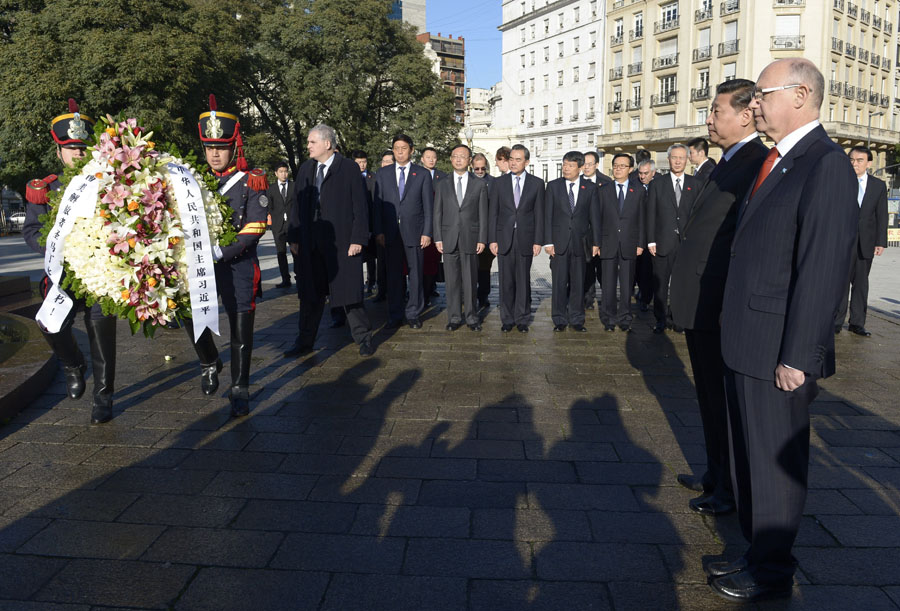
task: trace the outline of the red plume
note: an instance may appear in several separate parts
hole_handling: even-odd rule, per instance
[[[212,93],[209,96],[209,107],[211,111],[215,111],[217,110],[217,106],[215,97]]]
[[[236,127],[236,148],[237,152],[236,167],[238,171],[247,171],[248,165],[244,156],[243,147],[243,141],[239,129],[239,123]]]
[[[69,112],[74,113],[79,111],[79,107],[77,103],[73,98],[69,98],[68,100],[68,104]]]

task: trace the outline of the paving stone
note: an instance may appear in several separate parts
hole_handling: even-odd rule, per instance
[[[427,481],[423,483],[419,497],[419,503],[427,505],[476,508],[487,507],[507,508],[512,507],[527,507],[526,486],[522,483],[482,482]]]
[[[103,522],[112,521],[127,507],[138,498],[137,494],[130,493],[108,492],[96,490],[60,490],[42,489],[31,495],[16,508],[16,515],[25,515],[55,519],[90,520]]]
[[[322,573],[276,570],[242,569],[210,567],[201,569],[180,598],[174,608],[195,611],[219,611],[225,609],[236,611],[256,611],[262,609],[269,611],[290,611],[316,608],[323,596],[329,581],[329,575]]]
[[[331,580],[321,608],[324,611],[344,611],[378,609],[389,609],[393,611],[452,611],[465,608],[467,597],[467,580],[459,578],[424,577],[389,575],[359,575],[337,574]]]
[[[83,464],[91,465],[132,466],[139,464],[143,467],[151,467],[165,469],[170,469],[176,467],[190,454],[190,450],[176,449],[160,449],[125,447],[103,447],[83,461]]]
[[[283,534],[266,532],[223,529],[173,527],[165,531],[144,554],[142,559],[154,562],[171,562],[251,568],[263,568],[271,558],[283,538]]]
[[[893,602],[885,591],[876,587],[850,586],[802,585],[794,589],[791,606],[795,608],[806,608],[822,610],[861,609],[876,611],[896,611],[899,607]]]
[[[356,573],[395,574],[400,572],[407,540],[402,538],[353,535],[339,535],[296,533],[287,535],[270,564],[273,568]]]
[[[696,515],[649,513],[633,513],[602,511],[591,511],[589,514],[594,541],[616,543],[681,544],[701,545],[714,543],[715,539],[701,516]]]
[[[106,481],[102,484],[101,489],[110,491],[167,494],[196,494],[205,488],[215,476],[213,472],[189,470],[150,468],[136,466],[119,469]]]
[[[215,474],[211,472],[194,471],[193,473],[207,473],[212,481],[202,490],[205,495],[244,498],[300,500],[306,499],[317,478],[312,476],[276,473],[222,472]]]
[[[28,599],[43,585],[65,566],[68,561],[63,559],[48,558],[18,554],[0,553],[0,573],[3,577],[0,581],[0,599]],[[0,604],[0,608],[7,608],[6,605]]]
[[[862,516],[816,515],[817,519],[838,541],[842,545],[848,547],[867,547],[871,548],[884,547],[893,547],[900,548],[900,516],[874,516],[870,515]]]
[[[801,569],[813,583],[824,585],[859,585],[892,586],[900,585],[900,570],[892,570],[891,567],[900,567],[900,548],[808,548],[799,546],[794,548],[794,554],[799,561]],[[874,567],[881,567],[886,570],[873,570]]]
[[[385,456],[379,463],[376,473],[377,477],[394,478],[465,480],[474,480],[476,476],[476,463],[475,459],[451,458],[434,458]]]
[[[11,552],[17,550],[27,541],[46,527],[51,521],[42,518],[30,517],[5,516],[0,519],[0,552]]]
[[[318,501],[370,503],[415,504],[420,494],[421,481],[415,479],[375,478],[353,477],[349,478],[326,476],[321,476],[309,495],[309,499]]]
[[[401,537],[436,537],[465,538],[469,536],[470,526],[470,510],[466,508],[441,507],[373,505],[366,504],[359,506],[351,531],[352,534],[358,534]]]
[[[127,508],[117,521],[125,523],[154,524],[201,527],[225,527],[245,505],[246,500],[218,497],[178,495],[163,495],[145,494]]]
[[[535,507],[569,509],[589,509],[632,511],[638,511],[638,506],[630,489],[626,486],[610,485],[566,484],[541,483],[528,483],[529,506]]]
[[[897,508],[900,507],[900,491],[889,489],[862,489],[858,490],[842,490],[843,495],[850,499],[856,507],[866,514],[892,516],[897,515]]]
[[[543,460],[478,460],[478,479],[485,481],[507,481],[572,483],[576,481],[575,470],[570,462]]]
[[[259,500],[249,500],[232,524],[234,528],[273,531],[320,533],[348,533],[354,521],[359,505],[355,503],[336,503],[297,501]]]
[[[179,465],[179,469],[190,469],[216,471],[247,471],[270,472],[276,471],[285,459],[284,454],[257,452],[242,452],[204,449],[190,452],[187,456]]]
[[[521,579],[531,575],[531,547],[520,542],[507,542],[472,539],[459,540],[453,539],[413,539],[409,541],[403,570],[405,574],[441,576]]]
[[[486,508],[473,511],[472,536],[478,539],[494,539],[524,541],[590,541],[592,537],[590,523],[586,512],[555,509],[548,510],[540,509],[492,509]]]
[[[82,558],[137,559],[164,530],[163,526],[67,520],[56,520],[18,549],[19,553]]]
[[[90,605],[75,605],[38,602],[17,601],[0,599],[0,607],[5,611],[90,611]]]
[[[13,486],[64,489],[88,489],[96,487],[109,477],[113,469],[108,467],[93,465],[92,466],[48,463],[27,465],[2,480],[3,486]]]
[[[541,579],[596,582],[619,581],[632,581],[639,575],[642,582],[668,582],[670,578],[661,554],[655,546],[631,544],[606,543],[554,542],[547,545],[536,557],[537,577]]]
[[[26,443],[20,443],[0,453],[0,463],[6,464],[12,462],[44,464],[51,463],[60,463],[75,464],[80,463],[96,452],[98,448],[87,446],[80,446],[64,444]],[[5,475],[0,470],[0,476]]]
[[[123,606],[153,608],[165,608],[174,601],[195,571],[195,566],[164,564],[119,560],[92,560],[84,559],[72,561],[35,595],[35,599],[40,601],[82,603],[109,606]]]
[[[495,611],[519,611],[526,608],[535,611],[556,611],[562,609],[576,609],[586,611],[604,611],[613,609],[608,590],[604,584],[598,583],[557,582],[533,580],[480,580],[472,580],[469,609],[473,611],[484,609]]]

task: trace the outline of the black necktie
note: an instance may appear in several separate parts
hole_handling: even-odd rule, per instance
[[[324,180],[324,176],[325,164],[319,164],[316,179],[316,192],[314,214],[314,220],[319,220],[320,216],[320,197],[321,187]]]
[[[287,201],[286,200],[286,183],[281,183],[281,193],[283,200]]]
[[[571,211],[574,212],[575,206],[575,198],[573,190],[574,186],[574,183],[569,183],[569,187],[568,198]]]
[[[618,184],[619,189],[618,200],[619,211],[620,215],[623,212],[624,208],[625,197],[624,192],[624,185]]]

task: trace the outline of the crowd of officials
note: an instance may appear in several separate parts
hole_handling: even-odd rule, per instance
[[[459,143],[450,150],[450,174],[436,169],[438,151],[425,147],[414,164],[414,142],[398,134],[373,174],[363,151],[342,156],[334,129],[321,124],[308,131],[308,158],[291,181],[287,163],[276,168],[276,180],[264,190],[234,160],[241,161],[238,117],[214,110],[201,116],[200,129],[206,157],[233,209],[239,244],[216,250],[216,276],[231,327],[231,410],[236,417],[249,413],[248,382],[254,308],[260,280],[256,248],[265,220],[274,233],[282,288],[292,286],[287,252],[291,251],[299,298],[298,335],[286,358],[311,352],[327,303],[333,327],[347,325],[362,357],[373,354],[372,327],[364,305],[367,294],[386,304],[389,328],[417,328],[441,276],[445,286],[448,331],[481,331],[496,257],[501,331],[527,333],[531,319],[531,264],[542,250],[550,257],[552,285],[551,316],[555,332],[585,332],[586,311],[597,307],[604,331],[631,331],[633,295],[640,310],[653,309],[655,333],[684,332],[689,352],[705,438],[708,467],[702,475],[679,474],[678,482],[700,494],[689,502],[693,512],[716,516],[737,512],[749,548],[739,559],[706,565],[711,589],[728,600],[744,602],[790,596],[796,564],[791,552],[806,498],[809,450],[809,405],[818,393],[817,381],[835,372],[834,336],[842,330],[851,291],[849,331],[865,338],[867,277],[873,260],[886,247],[887,215],[885,183],[869,173],[872,151],[859,145],[846,152],[830,139],[818,120],[825,78],[808,59],[773,61],[755,82],[736,78],[718,85],[706,123],[710,141],[722,151],[718,162],[711,159],[705,138],[667,147],[668,172],[659,174],[649,152],[613,154],[610,177],[600,172],[598,153],[570,151],[563,157],[562,176],[547,183],[528,172],[529,150],[520,144],[498,150],[494,159],[500,176],[491,176],[488,158]],[[115,348],[114,325],[102,323],[102,313],[87,310],[95,383],[93,423],[110,419]],[[64,366],[70,397],[84,393],[84,360],[71,338],[71,325],[47,337]],[[202,370],[202,392],[215,393],[222,364],[210,335],[195,343]],[[57,118],[53,134],[64,165],[84,154],[84,138],[64,138],[65,118]],[[29,244],[39,250],[33,229],[42,203],[31,196]],[[37,190],[59,188],[54,176],[31,185]]]

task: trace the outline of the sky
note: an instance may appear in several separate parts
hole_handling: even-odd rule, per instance
[[[501,33],[497,28],[501,22],[501,0],[427,0],[426,11],[427,27],[432,34],[451,35],[455,38],[462,36],[465,40],[466,66],[466,87],[489,88],[501,80]]]

